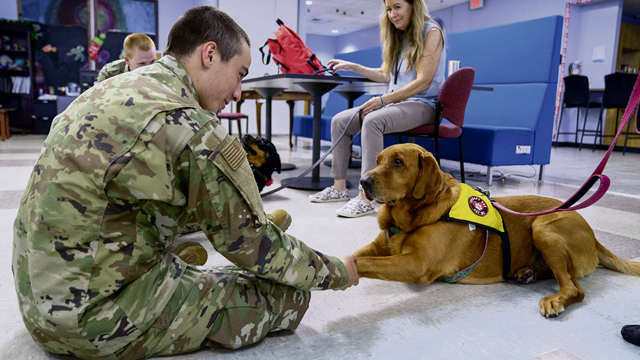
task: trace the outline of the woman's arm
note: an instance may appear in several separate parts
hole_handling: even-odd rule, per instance
[[[388,83],[390,79],[389,74],[384,74],[380,68],[370,68],[354,63],[342,60],[336,59],[328,61],[327,66],[337,71],[337,70],[352,71],[373,81],[384,83]]]
[[[438,29],[431,29],[427,34],[423,52],[416,65],[417,78],[405,86],[392,93],[386,94],[381,97],[376,97],[372,98],[360,107],[365,114],[383,107],[383,100],[385,105],[405,100],[419,93],[427,90],[430,86],[437,71],[443,47],[442,32]]]

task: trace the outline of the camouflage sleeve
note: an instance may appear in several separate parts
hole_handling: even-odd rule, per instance
[[[101,69],[99,73],[96,81],[98,82],[105,81],[103,80],[107,79],[107,64],[105,64]]]
[[[295,237],[285,233],[272,223],[266,220],[257,186],[253,177],[244,150],[245,158],[236,170],[229,168],[224,156],[214,151],[205,158],[194,154],[191,150],[185,151],[181,154],[178,163],[183,164],[182,171],[189,173],[177,178],[189,178],[188,193],[188,207],[193,213],[216,250],[237,265],[260,277],[292,286],[305,291],[342,288],[348,281],[348,276],[345,266],[339,259],[324,254],[311,248]]]

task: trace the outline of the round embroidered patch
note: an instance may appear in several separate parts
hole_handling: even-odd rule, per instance
[[[468,201],[470,208],[476,215],[481,216],[486,216],[488,212],[489,209],[486,203],[480,198],[476,196],[473,196],[469,197]]]

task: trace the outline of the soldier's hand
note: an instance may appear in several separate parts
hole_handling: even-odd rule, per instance
[[[349,282],[342,288],[337,290],[345,290],[352,286],[355,286],[359,284],[359,277],[357,269],[355,262],[356,257],[353,253],[348,255],[340,256],[340,259],[346,267],[349,278]]]

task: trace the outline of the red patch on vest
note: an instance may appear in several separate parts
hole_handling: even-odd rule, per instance
[[[470,208],[476,215],[481,216],[486,216],[488,212],[489,208],[485,201],[480,198],[476,196],[472,196],[468,198],[468,203],[470,207]]]

